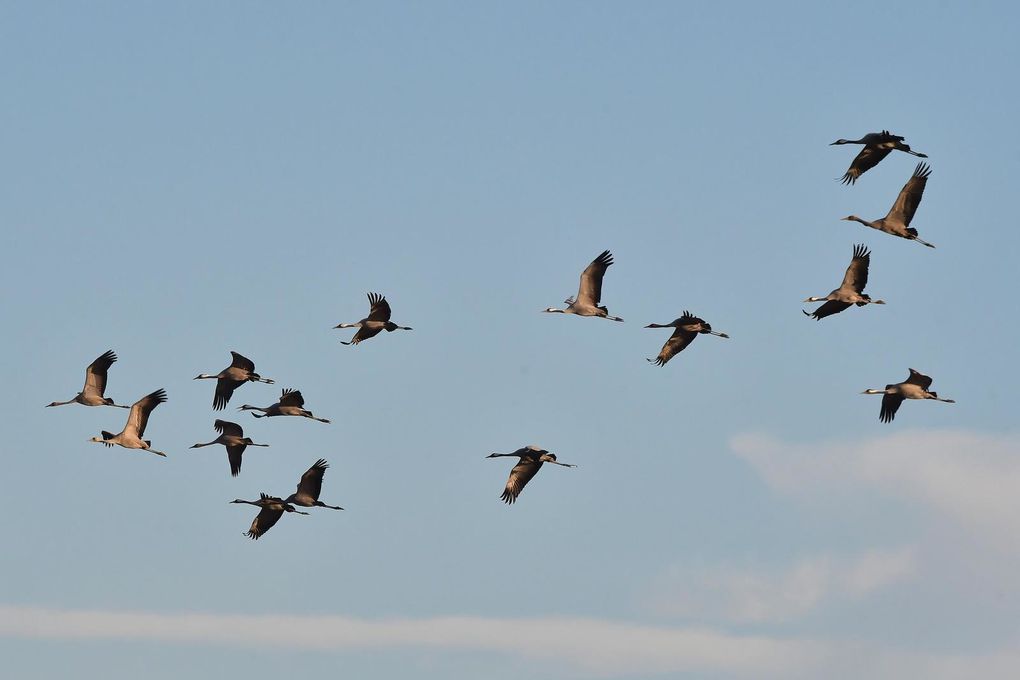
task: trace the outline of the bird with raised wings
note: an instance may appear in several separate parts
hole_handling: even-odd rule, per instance
[[[166,390],[160,389],[147,395],[136,402],[131,406],[127,421],[122,431],[116,435],[106,431],[101,431],[101,436],[90,438],[91,442],[101,443],[107,446],[119,445],[125,448],[145,450],[157,455],[166,457],[165,453],[151,448],[151,441],[142,439],[151,412],[160,404],[167,400]]]
[[[129,406],[115,404],[111,398],[104,396],[107,383],[108,370],[113,363],[117,361],[117,357],[112,348],[99,356],[85,369],[85,383],[82,391],[77,394],[73,399],[62,402],[53,401],[45,406],[52,407],[74,403],[90,406],[113,406],[121,408],[130,408]]]
[[[892,422],[898,410],[905,399],[926,399],[935,400],[947,403],[955,403],[954,399],[941,398],[934,392],[928,390],[932,382],[932,378],[910,367],[908,379],[900,383],[886,385],[885,389],[867,389],[861,394],[883,394],[879,421],[887,423]]]
[[[933,249],[934,245],[919,238],[917,229],[909,226],[921,201],[931,169],[925,163],[919,163],[911,177],[901,190],[893,206],[885,217],[870,222],[854,215],[841,218],[846,221],[855,221],[867,226],[904,239],[916,241]]]
[[[675,329],[655,359],[645,359],[659,366],[663,366],[674,356],[685,349],[699,334],[709,334],[728,339],[730,337],[725,333],[714,331],[711,325],[700,318],[693,315],[685,310],[682,316],[667,324],[649,324],[644,328],[664,328],[671,327]]]
[[[300,390],[283,389],[279,401],[267,407],[258,407],[245,404],[239,407],[238,410],[251,411],[258,411],[263,414],[251,413],[256,418],[279,416],[296,416],[308,418],[325,423],[330,423],[330,420],[314,416],[311,412],[303,408],[305,402]]]
[[[609,250],[605,250],[590,263],[581,274],[578,293],[576,297],[567,298],[564,303],[568,305],[564,310],[550,307],[543,312],[571,314],[582,316],[607,318],[614,321],[623,322],[622,318],[609,315],[607,307],[601,304],[603,279],[608,267],[614,263],[612,255]]]
[[[342,507],[325,504],[319,500],[325,470],[330,467],[324,459],[319,459],[302,475],[295,493],[291,494],[285,501],[303,507],[323,507],[343,511]]]
[[[832,291],[826,297],[814,296],[807,298],[804,302],[825,302],[813,312],[801,311],[806,315],[818,320],[845,310],[853,305],[862,306],[869,304],[885,304],[884,300],[874,300],[863,291],[867,284],[870,261],[870,252],[864,244],[854,246],[852,261],[847,268],[840,287]]]
[[[901,136],[892,135],[889,131],[885,130],[881,132],[868,134],[857,140],[839,139],[829,145],[861,144],[865,146],[853,160],[849,168],[841,180],[844,184],[854,184],[861,175],[876,165],[894,150],[899,150],[918,157],[927,158],[926,154],[913,151],[908,145],[903,143],[905,138]]]
[[[242,456],[247,446],[268,447],[268,444],[259,444],[252,441],[249,437],[245,437],[241,426],[233,422],[216,419],[213,426],[221,435],[208,443],[198,443],[189,448],[199,448],[216,444],[222,444],[226,448],[232,476],[238,476],[241,468]]]
[[[502,457],[519,457],[519,461],[512,469],[501,498],[505,503],[510,504],[514,503],[525,486],[537,473],[545,462],[566,467],[578,467],[575,465],[558,462],[556,456],[537,446],[529,445],[511,453],[492,453],[487,458]]]
[[[344,328],[359,328],[350,341],[340,341],[346,345],[356,345],[365,340],[375,336],[384,330],[391,332],[395,330],[414,330],[410,327],[400,326],[391,321],[391,308],[383,295],[369,292],[368,297],[370,304],[370,311],[367,317],[355,323],[341,323],[333,328],[339,329]]]
[[[213,410],[223,410],[237,388],[247,382],[260,382],[268,384],[274,384],[274,379],[264,378],[255,372],[255,364],[249,359],[231,350],[232,364],[216,375],[206,374],[200,374],[193,379],[217,379],[213,402]]]
[[[258,501],[250,501],[242,499],[234,499],[231,503],[256,505],[261,508],[259,513],[253,520],[249,531],[244,534],[256,541],[276,524],[284,512],[306,515],[310,514],[298,510],[278,497],[270,496],[262,492]]]

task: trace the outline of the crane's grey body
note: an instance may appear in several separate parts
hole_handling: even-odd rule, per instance
[[[189,448],[199,448],[216,444],[222,444],[226,448],[232,476],[237,476],[240,471],[243,453],[247,446],[267,447],[270,445],[254,443],[249,437],[245,437],[241,426],[233,422],[216,419],[213,426],[221,435],[209,443],[198,443]]]
[[[826,302],[811,313],[802,310],[804,314],[819,320],[827,316],[841,312],[853,305],[862,306],[869,304],[885,304],[884,300],[872,300],[868,294],[862,293],[867,284],[870,261],[870,252],[865,245],[861,244],[854,247],[852,260],[846,271],[840,287],[830,292],[827,296],[821,297],[814,296],[807,298],[804,302]]]
[[[255,541],[268,531],[271,527],[275,525],[284,512],[308,515],[309,513],[299,511],[291,505],[280,498],[262,493],[257,501],[250,501],[242,499],[234,499],[231,503],[256,505],[262,509],[253,521],[249,531],[244,533]]]
[[[603,279],[607,269],[613,264],[613,257],[609,250],[605,250],[589,264],[581,274],[578,293],[576,297],[567,298],[564,303],[568,305],[565,309],[549,308],[542,311],[550,313],[561,313],[582,316],[607,318],[614,321],[623,322],[622,318],[609,315],[606,306],[600,305]]]
[[[260,382],[268,384],[274,384],[274,380],[261,377],[255,370],[255,363],[235,351],[231,351],[232,359],[232,364],[216,375],[204,374],[197,375],[194,379],[217,379],[217,385],[214,393],[213,410],[221,410],[225,408],[236,388],[247,382]]]
[[[391,308],[383,295],[376,293],[367,293],[370,304],[370,312],[368,316],[356,323],[341,323],[334,327],[338,329],[343,328],[359,328],[350,342],[340,341],[346,345],[355,345],[378,334],[384,330],[391,332],[395,330],[414,330],[410,327],[400,326],[390,320],[391,314]]]
[[[845,184],[854,184],[859,177],[865,172],[876,165],[895,149],[918,157],[927,158],[926,154],[913,151],[904,141],[905,137],[893,135],[886,129],[881,132],[868,134],[857,140],[839,139],[829,145],[858,144],[864,144],[863,148],[854,159],[841,181]]]
[[[658,356],[654,359],[649,358],[645,360],[662,367],[674,356],[685,349],[699,334],[709,334],[728,339],[730,337],[725,333],[714,331],[709,323],[685,310],[682,316],[667,324],[649,324],[644,328],[666,328],[671,327],[675,329],[670,337],[663,346]]]
[[[867,226],[904,239],[916,241],[933,249],[934,245],[919,238],[917,229],[909,226],[921,201],[928,177],[931,172],[930,167],[923,163],[919,163],[912,176],[904,186],[886,217],[871,221],[865,220],[855,215],[851,215],[841,219],[848,221],[855,221]]]
[[[319,459],[301,476],[296,492],[288,497],[285,502],[304,507],[323,507],[343,511],[342,507],[325,504],[319,500],[324,473],[329,466],[325,459]]]
[[[935,400],[947,403],[955,403],[954,399],[940,398],[935,391],[928,391],[933,379],[910,367],[908,379],[900,383],[886,385],[885,389],[867,389],[862,394],[884,394],[880,414],[880,421],[885,423],[892,422],[898,409],[905,399],[926,399]]]
[[[487,458],[502,457],[519,457],[519,461],[511,471],[501,498],[506,504],[513,504],[525,486],[537,473],[546,462],[566,467],[576,467],[576,465],[562,463],[557,461],[556,456],[541,448],[533,445],[529,445],[511,453],[492,453]]]
[[[52,407],[74,403],[89,406],[113,406],[121,408],[130,408],[129,406],[115,404],[112,398],[104,397],[109,368],[118,358],[112,349],[97,357],[86,369],[86,376],[83,390],[70,400],[62,402],[53,401],[46,407]]]
[[[117,434],[113,434],[107,431],[102,431],[100,437],[92,437],[90,441],[103,444],[107,446],[119,445],[125,448],[145,450],[157,455],[166,456],[164,452],[151,449],[151,441],[142,439],[147,423],[150,414],[154,408],[167,400],[166,392],[161,388],[140,399],[131,406],[128,418],[123,430]]]

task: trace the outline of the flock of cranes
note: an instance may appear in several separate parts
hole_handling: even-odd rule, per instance
[[[143,450],[165,457],[166,453],[153,449],[150,441],[142,438],[152,410],[168,399],[165,390],[158,389],[126,407],[105,396],[108,370],[118,358],[112,349],[97,357],[86,369],[85,387],[71,400],[49,403],[49,407],[76,403],[88,406],[111,406],[130,409],[125,427],[117,435],[104,430],[92,442]],[[308,514],[294,507],[344,509],[319,501],[327,461],[319,459],[301,476],[296,492],[285,498],[262,493],[257,500],[236,499],[230,503],[255,505],[261,508],[245,535],[258,540],[286,513]],[[824,303],[808,315],[817,321],[855,306],[886,303],[866,295],[871,253],[866,245],[857,244],[840,286],[825,296],[811,296],[804,301]],[[920,239],[910,224],[918,208],[931,170],[927,164],[919,163],[886,217],[871,222],[853,215],[843,218],[933,248],[932,244]],[[603,278],[614,261],[610,250],[604,250],[582,271],[577,294],[567,299],[565,309],[547,307],[543,312],[602,318],[623,323],[620,317],[610,315],[602,300]],[[864,144],[841,181],[850,186],[894,150],[926,158],[906,145],[903,138],[884,131],[853,140],[838,139],[833,145]],[[511,470],[501,498],[507,505],[515,502],[526,485],[546,462],[565,467],[577,466],[559,462],[555,454],[532,444],[510,453],[491,453],[488,458],[513,457],[520,459]],[[225,409],[236,389],[248,382],[274,384],[274,380],[260,376],[251,360],[231,350],[232,363],[217,374],[200,374],[193,379],[215,379],[216,383],[212,404],[214,412]],[[955,403],[928,390],[933,379],[911,368],[907,380],[862,393],[883,395],[879,421],[891,423],[904,399],[924,399]],[[649,324],[644,328],[674,328],[656,358],[646,360],[662,367],[689,346],[700,333],[729,338],[728,334],[714,331],[709,323],[685,310],[682,316],[667,324]],[[385,331],[412,330],[391,321],[391,308],[383,295],[368,292],[369,315],[355,323],[341,323],[334,327],[359,329],[346,345],[356,345]],[[225,446],[232,477],[240,475],[243,453],[248,446],[266,447],[251,440],[237,423],[216,419],[213,426],[220,436],[210,442],[194,444],[193,449],[218,444]],[[238,411],[251,411],[255,418],[291,416],[331,423],[305,409],[301,391],[284,388],[278,401],[266,407],[241,405]]]

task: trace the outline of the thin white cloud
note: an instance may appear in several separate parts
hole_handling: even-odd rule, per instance
[[[371,620],[339,616],[227,615],[200,613],[160,613],[49,609],[45,608],[0,606],[0,637],[75,639],[147,640],[191,644],[332,650],[398,648],[425,648],[455,651],[487,651],[558,663],[588,675],[606,676],[657,673],[723,673],[731,676],[788,678],[819,667],[825,652],[825,645],[809,641],[731,634],[703,628],[671,628],[586,618],[497,619],[477,617]]]
[[[855,680],[863,676],[878,680],[923,677],[927,680],[962,680],[974,677],[1008,678],[1020,676],[1020,646],[1014,644],[982,654],[911,653],[854,641],[825,641],[730,634],[711,629],[665,627],[583,618],[496,619],[480,617],[442,617],[415,619],[370,620],[336,616],[236,615],[85,610],[65,610],[20,606],[0,606],[0,637],[63,640],[145,640],[173,644],[333,651],[407,648],[448,652],[490,652],[514,656],[538,663],[553,664],[580,677],[629,677],[653,674],[758,678]]]
[[[891,551],[872,551],[853,558],[839,558],[827,555],[803,559],[784,569],[737,569],[726,566],[700,567],[673,567],[653,584],[645,598],[649,608],[656,613],[693,619],[747,623],[781,622],[799,618],[827,603],[861,598],[876,590],[900,581],[911,575],[914,569],[914,552],[910,547]]]
[[[730,442],[734,451],[757,470],[772,488],[786,494],[801,496],[855,493],[863,486],[878,488],[890,496],[921,504],[997,542],[1004,541],[1014,550],[1020,549],[1020,449],[1020,437],[1013,435],[996,436],[962,431],[906,431],[855,442],[828,442],[810,445],[786,443],[767,436],[747,435],[736,437]]]

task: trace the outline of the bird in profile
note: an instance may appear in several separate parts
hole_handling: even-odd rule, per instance
[[[232,364],[216,375],[204,374],[197,375],[194,379],[216,379],[217,383],[214,394],[213,403],[213,410],[221,410],[225,408],[233,393],[238,387],[246,382],[260,382],[268,384],[274,384],[274,380],[261,377],[255,370],[255,362],[231,350]]]
[[[500,498],[507,504],[513,504],[525,486],[537,473],[543,464],[547,462],[566,467],[578,467],[575,465],[558,462],[555,455],[534,445],[529,445],[511,453],[492,453],[487,458],[502,457],[519,457],[519,461],[511,470],[506,486]]]
[[[819,320],[827,316],[838,313],[854,305],[863,306],[869,304],[885,304],[884,300],[872,300],[870,296],[862,292],[867,284],[870,261],[870,252],[863,244],[854,246],[853,256],[850,264],[847,268],[840,287],[830,292],[827,296],[821,297],[814,296],[807,298],[804,302],[826,302],[810,314],[802,309],[803,314]]]
[[[899,150],[921,158],[927,158],[926,154],[913,151],[908,145],[903,143],[905,138],[901,136],[892,135],[889,131],[885,130],[881,132],[868,134],[857,140],[839,139],[829,145],[864,144],[863,148],[854,159],[841,181],[845,184],[854,184],[861,175],[878,164],[882,160],[893,150]]]
[[[904,382],[886,385],[885,389],[867,389],[861,394],[879,394],[883,395],[880,414],[880,422],[891,423],[904,399],[929,399],[949,403],[955,403],[955,400],[938,397],[937,393],[928,390],[932,382],[932,378],[910,367],[908,378]]]
[[[383,330],[390,332],[398,329],[405,330],[414,330],[410,327],[399,326],[390,321],[391,313],[390,306],[383,295],[369,292],[368,297],[370,304],[370,311],[367,317],[355,323],[341,323],[333,328],[359,328],[350,342],[340,341],[345,345],[356,345],[364,340],[374,337]]]
[[[700,334],[709,334],[728,339],[730,337],[725,333],[713,331],[711,325],[700,318],[692,315],[689,311],[684,311],[682,316],[670,323],[664,324],[649,324],[644,328],[664,328],[671,327],[675,329],[670,337],[663,346],[659,354],[654,360],[650,358],[646,360],[662,367],[674,356],[683,350]]]
[[[141,449],[160,456],[167,456],[164,452],[151,449],[151,441],[142,439],[149,417],[154,408],[168,399],[165,390],[158,389],[137,401],[131,406],[127,421],[122,431],[115,435],[107,431],[102,431],[100,437],[92,437],[90,441],[110,446],[117,445],[131,449]]]
[[[249,531],[244,533],[255,541],[275,525],[284,512],[306,515],[310,514],[298,510],[278,497],[270,496],[261,492],[259,500],[251,501],[240,499],[235,499],[230,503],[248,504],[258,506],[261,510],[253,521]]]
[[[319,500],[324,474],[329,465],[324,459],[319,459],[302,475],[295,493],[290,495],[284,502],[304,507],[323,507],[343,511],[343,507],[327,505]]]
[[[213,426],[221,435],[209,443],[198,443],[189,448],[199,448],[216,444],[222,444],[226,448],[232,476],[237,476],[240,471],[242,460],[242,455],[247,446],[269,447],[267,444],[257,444],[244,435],[242,427],[235,423],[216,419]]]
[[[559,309],[550,307],[542,311],[550,313],[560,313],[600,317],[615,321],[622,322],[622,318],[608,315],[607,306],[600,306],[601,299],[603,278],[608,267],[614,263],[612,255],[609,250],[605,250],[589,264],[581,274],[579,288],[577,296],[565,299],[566,309]]]
[[[886,217],[873,221],[868,221],[854,215],[847,216],[841,220],[858,222],[864,225],[898,237],[916,241],[931,248],[936,246],[919,238],[917,230],[909,226],[921,201],[928,177],[931,172],[930,167],[923,163],[919,163],[912,176],[904,186]]]
[[[85,370],[85,384],[82,391],[77,394],[73,399],[62,402],[53,401],[45,406],[50,407],[76,403],[88,406],[113,406],[121,408],[130,408],[129,406],[115,404],[112,399],[104,396],[107,380],[108,370],[113,363],[117,361],[117,357],[113,350],[109,350],[96,358]]]
[[[283,389],[279,401],[267,407],[259,407],[248,405],[241,405],[238,410],[262,412],[262,415],[251,413],[255,418],[279,416],[297,416],[309,418],[324,423],[330,423],[330,420],[314,416],[310,411],[304,409],[304,399],[299,390]]]

